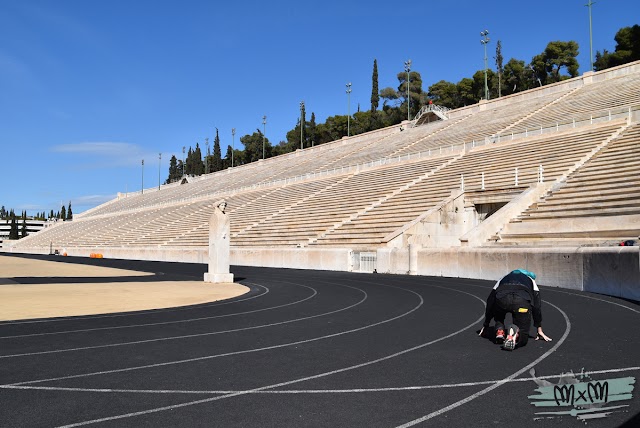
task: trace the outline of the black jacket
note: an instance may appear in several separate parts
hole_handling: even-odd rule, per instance
[[[517,272],[511,272],[498,281],[491,292],[487,300],[487,305],[485,315],[484,328],[488,327],[491,320],[493,318],[496,301],[508,294],[515,294],[529,303],[532,309],[533,321],[536,328],[541,326],[542,319],[541,310],[541,303],[540,292],[535,280],[524,274]]]

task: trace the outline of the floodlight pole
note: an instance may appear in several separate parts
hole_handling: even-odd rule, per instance
[[[300,104],[300,115],[301,113],[300,121],[300,125],[301,145],[301,149],[303,149],[303,138],[304,122],[304,118],[303,114],[305,106],[305,105],[304,101],[301,101]]]
[[[266,129],[267,117],[265,114],[262,119],[263,129],[263,156],[262,158],[264,161],[265,157],[265,149],[266,133]]]
[[[141,182],[141,194],[143,194],[144,190],[144,159],[142,159],[141,164],[141,173],[142,177]]]
[[[162,153],[159,153],[159,157],[158,172],[158,190],[160,190],[161,178],[161,161]]]
[[[208,139],[209,138],[205,139],[206,150],[205,161],[205,170],[204,174],[208,174],[208,166],[209,148],[209,143]]]
[[[484,45],[484,74],[485,96],[485,100],[489,100],[489,95],[487,78],[488,70],[487,46],[490,40],[488,36],[489,32],[488,30],[485,30],[480,33],[483,38],[479,41]]]
[[[232,163],[231,167],[233,168],[234,164],[234,160],[235,142],[235,138],[236,128],[232,128]]]
[[[183,156],[182,172],[184,173],[182,175],[184,178],[186,169],[185,166],[185,156],[186,146],[183,146],[182,150]]]
[[[410,121],[410,73],[412,61],[410,59],[406,61],[405,61],[404,65],[405,71],[407,74],[407,78],[406,82],[407,86],[407,120]]]
[[[346,92],[348,96],[348,136],[350,136],[350,95],[352,91],[351,86],[352,86],[351,82],[350,82],[346,84]]]
[[[594,67],[593,54],[592,31],[592,5],[596,3],[591,0],[589,0],[588,4],[584,5],[589,8],[589,26],[590,48],[590,71],[593,71]]]

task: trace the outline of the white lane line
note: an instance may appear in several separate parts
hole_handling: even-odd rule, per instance
[[[4,321],[0,322],[0,327],[24,324],[49,323],[67,321],[71,322],[81,320],[89,320],[105,318],[113,318],[139,316],[150,314],[156,314],[181,311],[198,310],[204,308],[233,304],[261,297],[269,293],[269,288],[259,285],[258,286],[267,290],[263,293],[250,297],[228,301],[220,301],[204,304],[191,305],[187,307],[156,309],[114,314],[83,316],[74,316],[62,317],[50,319],[15,321]]]
[[[551,288],[552,289],[545,289],[545,291],[549,290],[550,291],[558,293],[566,294],[574,296],[579,296],[584,298],[603,302],[618,306],[623,308],[640,314],[640,310],[633,308],[627,306],[622,304],[604,299],[586,295],[582,294],[584,291],[580,293],[572,293],[564,291]]]
[[[344,285],[340,285],[342,286],[355,289],[361,292],[365,295],[361,300],[349,306],[340,309],[314,315],[288,320],[248,327],[202,333],[198,333],[187,335],[173,336],[158,338],[108,344],[44,351],[17,354],[1,355],[0,359],[16,357],[33,356],[38,355],[89,350],[143,344],[148,343],[187,339],[198,337],[202,337],[235,332],[245,331],[281,325],[297,322],[324,316],[350,309],[363,303],[366,299],[366,293],[355,287]],[[317,290],[301,284],[296,284],[314,290],[312,295],[297,302],[281,305],[280,307],[302,302],[310,299],[317,295]]]
[[[571,323],[566,313],[557,306],[547,301],[544,302],[557,309],[564,317],[566,324],[566,328],[563,335],[554,346],[535,360],[521,369],[509,376],[493,384],[488,387],[450,405],[419,418],[398,426],[395,428],[405,428],[413,426],[443,414],[451,410],[469,402],[499,387],[515,378],[535,366],[556,351],[564,342],[568,336],[571,330]]]
[[[97,419],[66,425],[58,428],[71,428],[109,421],[122,419],[186,407],[211,402],[242,395],[250,394],[256,392],[280,387],[310,380],[324,377],[356,369],[391,359],[452,337],[474,326],[484,318],[484,312],[481,317],[457,331],[417,346],[380,358],[355,365],[307,377],[261,387],[246,391],[242,391],[194,401],[136,412]],[[395,288],[415,294],[420,298],[420,304],[407,313],[395,318],[401,318],[418,309],[424,303],[424,299],[419,294],[404,288],[377,284],[386,287]],[[434,286],[435,287],[457,292],[471,296],[478,300],[486,307],[486,304],[484,300],[470,293],[446,287]],[[395,320],[391,319],[375,324],[380,324]],[[356,330],[361,330],[369,327],[364,327]]]
[[[80,388],[62,387],[28,386],[23,385],[13,386],[0,386],[0,389],[33,390],[91,393],[120,393],[153,394],[217,395],[226,394],[233,394],[243,392],[254,394],[344,394],[367,393],[396,392],[416,391],[434,389],[470,387],[495,384],[503,380],[487,380],[481,381],[446,384],[422,385],[399,387],[367,388],[333,389],[289,390],[262,390],[258,391],[252,390],[171,390],[123,389],[101,388]],[[580,372],[586,376],[635,371],[640,371],[640,366]],[[539,380],[556,379],[564,376],[567,374],[558,374],[535,377]],[[505,383],[528,382],[533,382],[533,378],[512,378]]]
[[[55,335],[86,332],[90,332],[108,330],[113,330],[144,327],[152,326],[184,323],[235,316],[242,315],[275,309],[297,304],[313,298],[317,294],[317,290],[301,284],[293,284],[295,285],[311,289],[313,293],[312,295],[303,299],[285,304],[254,310],[241,312],[236,312],[229,314],[218,315],[212,316],[169,321],[139,324],[132,324],[120,326],[99,327],[95,328],[81,329],[52,332],[26,334],[9,336],[0,336],[0,339],[9,339],[29,337]],[[1,359],[7,356],[0,356]]]
[[[408,312],[392,318],[354,329],[318,337],[259,348],[224,353],[192,358],[138,366],[87,373],[83,374],[72,375],[13,383],[0,386],[11,385],[21,385],[45,382],[78,378],[108,374],[126,372],[167,366],[208,360],[221,357],[251,353],[275,349],[302,344],[339,336],[359,331],[398,319],[410,314],[421,306],[423,302],[422,299],[419,304]],[[369,297],[365,291],[352,286],[342,285],[342,286],[356,289],[362,292],[365,296],[358,302],[350,306],[331,312],[335,313],[347,310],[362,303]]]

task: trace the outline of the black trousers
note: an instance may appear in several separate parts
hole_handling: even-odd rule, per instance
[[[531,322],[531,316],[532,306],[530,302],[519,295],[515,293],[504,293],[496,296],[494,312],[494,317],[496,324],[496,330],[500,324],[504,326],[505,317],[507,313],[512,313],[513,322],[520,330],[517,346],[525,346],[528,341]]]

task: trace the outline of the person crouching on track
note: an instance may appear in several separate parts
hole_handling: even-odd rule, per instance
[[[528,341],[532,314],[533,316],[533,323],[537,330],[536,340],[552,341],[550,337],[546,336],[541,327],[542,317],[540,291],[535,281],[536,275],[532,272],[521,269],[516,269],[499,280],[493,288],[487,300],[484,324],[478,335],[483,336],[485,329],[489,327],[491,319],[495,318],[496,343],[503,343],[502,348],[511,351],[517,347],[525,346]],[[513,324],[505,331],[504,321],[507,313],[512,313]]]

